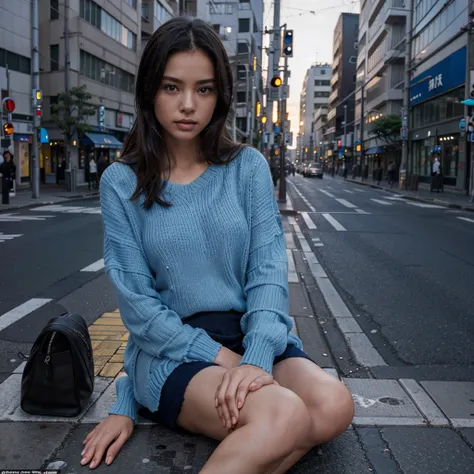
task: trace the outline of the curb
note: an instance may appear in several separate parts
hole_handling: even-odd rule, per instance
[[[437,199],[431,199],[425,198],[404,194],[400,191],[400,196],[412,201],[421,202],[431,204],[436,204],[441,205],[448,208],[454,209],[458,209],[471,212],[474,212],[474,207],[466,205],[454,203]],[[351,183],[373,188],[388,192],[391,192],[391,190],[384,187],[373,184],[367,183],[362,182],[350,179],[345,180]]]
[[[81,200],[93,199],[98,197],[100,194],[99,193],[92,195],[84,195],[72,198],[68,198],[62,199],[55,201],[40,201],[23,205],[13,206],[15,207],[9,207],[8,209],[4,209],[0,208],[0,214],[8,212],[13,210],[24,209],[40,206],[47,205],[52,205],[59,204]]]

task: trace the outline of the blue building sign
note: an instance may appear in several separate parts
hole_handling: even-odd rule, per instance
[[[415,84],[410,91],[410,105],[412,106],[457,87],[465,84],[466,72],[466,48],[463,47],[434,66],[413,79],[409,84]]]

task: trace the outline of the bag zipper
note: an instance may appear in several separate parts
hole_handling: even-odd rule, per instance
[[[56,331],[54,331],[50,339],[47,350],[47,353],[45,357],[44,361],[46,368],[46,378],[51,380],[52,376],[52,372],[50,364],[50,360],[51,358],[50,356],[52,343],[55,337],[56,333]]]

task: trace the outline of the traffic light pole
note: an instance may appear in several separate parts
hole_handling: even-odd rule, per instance
[[[40,191],[39,186],[40,176],[39,155],[40,153],[38,136],[40,132],[41,124],[41,116],[37,115],[36,98],[36,90],[39,90],[39,53],[38,14],[38,0],[32,0],[32,98],[31,96],[34,123],[33,134],[33,144],[31,157],[32,169],[32,177],[31,186],[33,199],[38,199]]]

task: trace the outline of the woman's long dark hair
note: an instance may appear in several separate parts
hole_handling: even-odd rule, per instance
[[[155,202],[163,206],[169,206],[162,196],[164,182],[162,178],[163,172],[171,167],[170,159],[167,152],[162,128],[155,116],[154,107],[154,100],[160,86],[168,59],[175,53],[196,50],[201,50],[209,57],[215,68],[217,99],[215,110],[210,122],[201,133],[201,152],[206,161],[213,164],[226,164],[236,157],[241,148],[229,136],[226,125],[233,98],[233,75],[225,48],[211,26],[202,20],[183,17],[177,17],[166,22],[152,35],[144,49],[138,70],[136,85],[136,120],[125,142],[121,160],[133,166],[137,176],[137,187],[131,199],[135,199],[143,192],[145,196],[144,209],[150,209]]]

